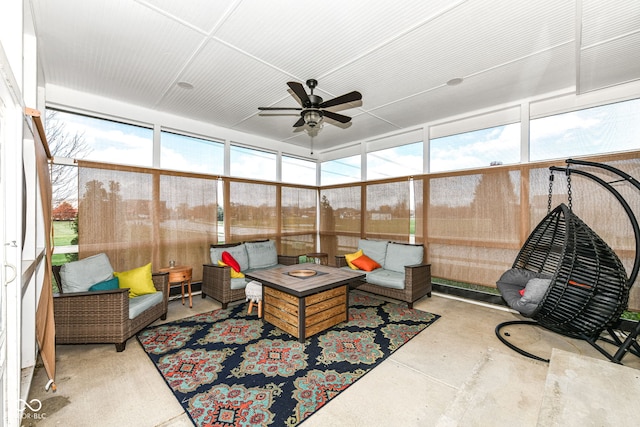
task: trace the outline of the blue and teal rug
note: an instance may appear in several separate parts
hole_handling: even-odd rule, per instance
[[[246,312],[246,304],[241,304],[149,328],[138,333],[138,339],[176,397],[197,426],[254,426],[259,425],[296,426],[371,370],[421,331],[441,317],[427,312],[407,308],[406,304],[391,303],[354,291],[350,295],[349,321],[335,326],[300,343],[296,338]]]

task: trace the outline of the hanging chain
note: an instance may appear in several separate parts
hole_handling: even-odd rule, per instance
[[[548,200],[548,208],[547,213],[548,215],[551,211],[552,197],[552,192],[554,177],[553,172],[552,170],[549,177],[549,181]]]
[[[567,188],[568,200],[568,204],[569,210],[572,210],[572,195],[571,176],[569,170],[567,170]]]

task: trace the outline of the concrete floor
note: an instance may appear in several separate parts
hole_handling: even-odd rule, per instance
[[[625,405],[635,412],[635,402],[625,396],[638,396],[640,389],[640,358],[628,354],[622,367],[609,362],[587,343],[562,337],[536,327],[512,327],[509,331],[515,343],[540,356],[552,359],[550,364],[523,357],[501,343],[494,334],[495,325],[505,321],[518,319],[513,313],[497,307],[472,303],[435,294],[416,302],[415,308],[438,314],[442,317],[348,389],[343,392],[303,423],[304,427],[329,426],[547,426],[630,425],[634,419],[625,419],[627,412],[619,410]],[[36,368],[28,400],[39,399],[43,406],[37,414],[26,412],[22,426],[192,426],[191,421],[135,338],[131,338],[124,353],[117,353],[113,345],[57,345],[57,392],[45,391],[46,376],[42,367]],[[170,302],[168,321],[219,308],[219,303],[196,296],[192,310],[178,300]],[[605,387],[601,393],[580,393],[573,386],[577,377],[582,390]],[[576,400],[580,403],[580,417],[575,417]],[[594,416],[601,411],[613,414],[605,418]],[[598,399],[592,406],[589,398]]]

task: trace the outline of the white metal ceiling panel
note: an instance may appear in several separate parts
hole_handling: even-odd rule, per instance
[[[186,112],[192,117],[229,127],[249,116],[257,113],[259,107],[282,95],[286,87],[283,83],[286,77],[283,73],[261,63],[257,63],[250,58],[216,41],[210,41],[182,74],[182,79],[193,85],[194,89],[190,90],[174,87],[159,106],[160,108]]]
[[[592,46],[591,48],[582,50],[580,58],[580,92],[586,92],[629,82],[640,79],[640,31],[628,36],[611,41],[605,44]],[[636,58],[636,60],[629,61],[629,58]]]
[[[578,83],[579,92],[583,93],[640,79],[640,1],[634,0],[582,0],[582,26]]]
[[[358,59],[361,55],[394,38],[452,4],[452,1],[442,0],[425,2],[421,0],[403,0],[401,8],[397,3],[362,0],[349,1],[331,0],[322,2],[278,0],[274,1],[248,0],[241,3],[216,35],[223,40],[275,67],[290,72],[291,77],[304,81],[309,78],[321,79],[333,70]]]
[[[189,25],[199,29],[204,33],[208,34],[220,25],[237,4],[237,0],[183,0],[179,1],[171,0],[136,0],[140,3],[147,6],[151,9]]]
[[[570,1],[552,2],[553,7],[545,9],[545,14],[535,13],[537,5],[527,4],[505,0],[501,2],[493,2],[494,8],[487,8],[485,2],[471,2],[457,8],[454,14],[445,14],[427,26],[417,29],[330,76],[325,79],[330,85],[340,80],[344,85],[374,89],[366,93],[365,108],[370,109],[443,86],[450,79],[460,77],[464,78],[532,56],[558,45],[571,43],[574,37],[574,20]],[[542,24],[551,19],[554,32],[544,28]],[[459,14],[477,17],[477,21],[460,19]],[[364,70],[377,70],[368,73]],[[378,64],[386,64],[383,68]]]
[[[581,47],[585,48],[599,43],[632,33],[637,33],[640,29],[640,1],[636,0],[582,0],[582,40]]]
[[[38,42],[42,44],[41,57],[47,82],[99,95],[127,101],[144,106],[153,106],[162,94],[170,85],[185,62],[203,39],[201,35],[161,15],[150,13],[147,8],[130,1],[120,0],[105,2],[93,2],[70,0],[63,2],[38,2],[37,14],[48,17],[46,21],[37,21],[38,28],[43,27]],[[51,25],[50,20],[54,20],[57,25]]]
[[[575,58],[567,53],[574,51],[572,44],[562,46],[535,58],[529,58],[487,71],[467,79],[458,86],[443,86],[435,90],[374,110],[375,114],[403,128],[415,123],[428,123],[456,116],[462,105],[471,111],[482,110],[510,103],[533,96],[540,91],[546,93],[571,87],[574,81]]]

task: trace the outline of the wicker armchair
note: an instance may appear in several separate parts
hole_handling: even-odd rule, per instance
[[[202,294],[202,298],[206,298],[207,295],[218,301],[222,304],[222,308],[227,308],[228,303],[245,299],[245,288],[235,289],[231,289],[231,279],[230,272],[231,268],[227,266],[224,267],[212,264],[203,264]],[[293,265],[298,263],[299,256],[294,256],[278,255],[278,264],[285,265]],[[209,246],[212,248],[229,248],[238,246],[242,243],[232,243],[230,244],[213,244]]]
[[[118,352],[124,351],[126,345],[126,341],[138,332],[159,318],[166,319],[168,306],[169,288],[168,273],[154,273],[151,278],[157,290],[163,292],[163,302],[144,311],[133,319],[129,319],[129,289],[122,289],[103,291],[80,292],[55,294],[53,299],[56,334],[56,344],[114,343]],[[61,284],[60,273],[60,266],[53,266],[53,273],[57,283]]]
[[[356,289],[394,299],[406,302],[409,308],[413,308],[413,303],[424,296],[431,297],[432,290],[431,273],[431,265],[422,263],[415,265],[404,265],[405,285],[404,289],[399,289],[367,283],[366,279],[353,282],[350,286]],[[335,255],[336,266],[339,268],[348,266],[344,255]],[[420,246],[418,245],[408,245],[411,246]]]

